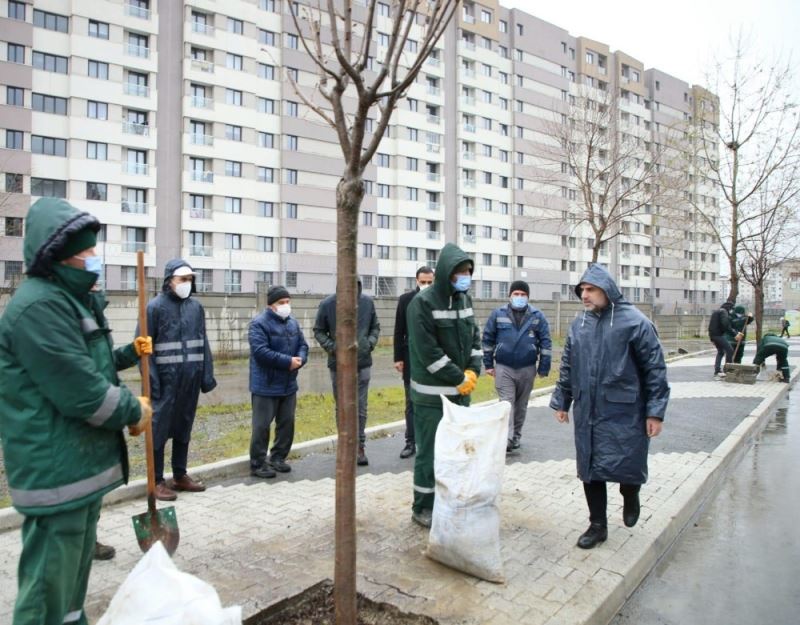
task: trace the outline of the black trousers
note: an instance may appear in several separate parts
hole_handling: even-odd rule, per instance
[[[405,406],[405,422],[406,426],[405,433],[405,441],[406,445],[415,446],[414,414],[413,404],[411,398],[410,382],[404,382]]]
[[[722,360],[724,355],[725,363],[730,363],[733,355],[733,348],[724,336],[711,336],[710,339],[717,349],[717,353],[715,359],[714,374],[722,372]]]
[[[259,467],[267,462],[267,452],[269,441],[271,423],[275,420],[275,438],[270,453],[270,460],[285,461],[290,451],[293,442],[297,394],[269,397],[252,394],[252,430],[250,448],[250,463],[253,468]]]
[[[167,440],[172,440],[172,447],[171,462],[174,479],[179,479],[184,476],[187,472],[189,442],[182,442],[174,438]],[[163,481],[165,450],[167,441],[160,447],[154,449],[154,459],[155,477],[157,483]]]
[[[590,523],[596,523],[606,527],[607,524],[607,493],[606,482],[600,481],[583,482],[584,491],[590,514]],[[625,497],[637,494],[640,490],[641,486],[637,484],[620,484],[620,493]]]

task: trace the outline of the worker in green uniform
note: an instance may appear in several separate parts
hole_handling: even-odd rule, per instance
[[[765,360],[769,357],[774,355],[777,362],[777,368],[782,374],[782,381],[788,383],[790,380],[790,369],[788,361],[788,352],[789,346],[788,342],[772,333],[766,333],[758,345],[758,349],[753,361],[753,364],[765,367]]]
[[[436,265],[433,286],[419,293],[411,300],[407,312],[411,374],[410,388],[412,395],[417,452],[414,472],[412,521],[430,528],[434,503],[434,444],[436,431],[442,416],[441,394],[459,405],[470,405],[470,396],[476,385],[483,355],[478,326],[475,322],[471,298],[468,293],[474,266],[470,257],[456,245],[447,244],[442,250]]]
[[[22,549],[18,570],[18,593],[14,613],[13,625],[36,625],[87,624],[83,607],[96,539],[96,527],[103,495],[128,480],[127,451],[123,431],[127,425],[133,435],[141,432],[153,414],[147,399],[134,396],[117,378],[116,370],[121,358],[131,360],[152,350],[150,337],[137,337],[133,343],[115,353],[102,310],[90,293],[102,270],[102,264],[94,249],[100,225],[97,219],[58,198],[42,198],[32,205],[27,215],[24,249],[27,276],[10,301],[0,322],[0,431],[9,490],[14,507],[25,517],[22,527]]]

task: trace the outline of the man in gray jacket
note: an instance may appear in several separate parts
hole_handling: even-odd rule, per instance
[[[584,274],[574,291],[582,300],[585,310],[571,325],[564,348],[560,369],[560,377],[550,402],[559,422],[568,422],[568,410],[573,407],[574,429],[578,475],[583,484],[589,510],[590,526],[577,542],[578,547],[589,550],[607,539],[606,482],[618,482],[624,499],[623,520],[627,527],[635,526],[640,512],[639,489],[647,480],[647,458],[650,438],[660,434],[670,394],[663,352],[654,326],[641,312],[623,298],[615,282],[602,266],[593,264]]]
[[[368,459],[365,454],[366,428],[369,383],[371,377],[372,353],[379,339],[380,327],[372,298],[362,293],[362,281],[358,279],[358,306],[357,325],[358,351],[358,394],[359,442],[357,464],[361,466],[368,465]],[[328,361],[334,397],[336,401],[336,294],[323,299],[319,306],[313,330],[315,338],[328,355]]]

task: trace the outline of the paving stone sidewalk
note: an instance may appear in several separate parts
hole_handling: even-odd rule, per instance
[[[685,360],[671,366],[696,368],[699,380],[672,383],[673,398],[751,397],[760,402],[713,451],[691,451],[650,454],[650,480],[642,491],[642,517],[633,530],[622,526],[621,498],[616,489],[609,489],[609,540],[594,550],[584,551],[575,548],[576,537],[586,528],[586,505],[573,458],[539,461],[515,461],[506,467],[500,506],[502,522],[501,535],[506,581],[503,585],[484,582],[445,567],[423,556],[427,532],[410,522],[412,471],[365,474],[358,477],[358,589],[372,598],[393,603],[404,610],[426,614],[446,624],[566,624],[607,623],[682,528],[775,403],[786,392],[786,384],[765,381],[748,387],[709,380],[708,357]],[[225,605],[241,604],[246,617],[333,574],[334,481],[330,478],[296,481],[230,481],[210,487],[205,493],[181,496],[176,504],[182,539],[174,559],[178,567],[213,584]],[[98,535],[118,548],[115,560],[94,563],[86,609],[92,623],[100,617],[116,589],[141,556],[132,531],[130,517],[145,510],[144,501],[131,501],[103,508]],[[10,623],[16,589],[16,567],[20,550],[19,530],[0,533],[0,623]]]

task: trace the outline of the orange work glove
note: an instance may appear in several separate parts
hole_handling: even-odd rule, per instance
[[[138,436],[142,433],[149,422],[151,422],[153,412],[150,400],[148,397],[140,396],[137,398],[141,408],[141,419],[135,424],[127,426],[131,436]]]
[[[464,380],[461,384],[456,387],[458,391],[461,395],[468,395],[472,393],[475,388],[477,384],[477,375],[474,371],[470,370],[466,370]]]
[[[153,352],[152,341],[152,337],[148,336],[139,336],[134,339],[134,346],[137,356],[141,357],[143,355],[151,355]]]

